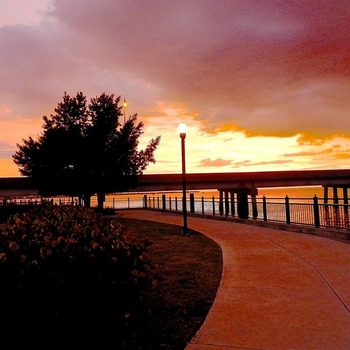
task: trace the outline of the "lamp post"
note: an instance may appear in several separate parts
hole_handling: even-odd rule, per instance
[[[178,127],[178,131],[181,139],[181,146],[182,168],[182,190],[183,194],[182,198],[183,218],[183,228],[182,235],[189,235],[189,233],[187,223],[187,215],[186,194],[186,171],[185,150],[185,142],[187,127],[185,123],[180,123]]]
[[[124,116],[124,125],[126,121],[126,113],[127,103],[125,97],[124,100],[123,104]]]

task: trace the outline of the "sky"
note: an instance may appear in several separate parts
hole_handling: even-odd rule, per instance
[[[138,120],[144,122],[144,133],[140,141],[140,149],[144,148],[152,137],[161,136],[161,141],[155,153],[156,163],[150,164],[144,173],[181,173],[181,142],[177,128],[182,121],[188,126],[186,141],[186,172],[191,173],[268,171],[314,169],[348,169],[350,161],[350,0],[110,0],[0,0],[0,177],[21,176],[11,157],[23,139],[35,138],[42,132],[43,116],[52,114],[65,92],[72,96],[81,91],[89,100],[104,92],[125,98],[127,103],[126,115],[138,114]]]

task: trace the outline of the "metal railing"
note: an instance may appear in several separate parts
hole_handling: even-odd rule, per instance
[[[290,224],[298,224],[318,227],[350,230],[350,204],[339,204],[340,198],[338,202],[323,203],[323,199],[316,196],[312,198],[290,198],[287,196],[284,198],[268,198],[264,197],[256,199],[256,204],[257,214],[255,211],[253,217],[253,202],[248,198],[248,219],[279,222]],[[182,197],[161,195],[133,195],[127,196],[107,196],[104,205],[105,208],[116,209],[129,209],[146,208],[170,211],[182,212]],[[231,203],[224,200],[221,205],[218,197],[205,197],[195,198],[193,194],[190,194],[189,198],[186,198],[186,205],[188,212],[205,215],[233,217],[238,217],[238,213],[237,202]],[[68,197],[54,198],[39,198],[20,198],[8,200],[0,200],[0,206],[11,205],[39,205],[48,201],[60,205],[75,205],[78,203],[73,199]],[[92,208],[97,206],[97,199],[92,198],[91,204]]]
[[[253,218],[253,204],[251,199],[247,201],[249,210],[248,219],[279,222],[290,224],[296,224],[307,225],[317,227],[341,229],[350,230],[350,204],[328,203],[322,203],[318,197],[308,198],[288,198],[290,197],[268,199],[264,196],[256,199],[257,214],[256,212]],[[237,212],[238,212],[237,203],[230,203],[223,201],[221,206],[219,199],[214,197],[208,198],[195,198],[191,196],[185,200],[189,212],[198,214],[218,216],[234,217],[238,217]],[[154,209],[172,211],[182,211],[182,198],[175,197],[157,196],[150,196],[144,195],[143,207]]]
[[[33,205],[39,205],[43,203],[50,203],[58,205],[78,205],[78,199],[75,197],[63,197],[32,197],[28,198],[28,197],[5,199],[0,199],[0,207],[11,205],[18,205],[22,206]],[[137,197],[133,196],[108,196],[104,202],[104,207],[114,209],[124,209],[143,208],[143,199],[142,195]],[[91,199],[91,207],[97,207],[98,203],[97,199],[94,195]]]

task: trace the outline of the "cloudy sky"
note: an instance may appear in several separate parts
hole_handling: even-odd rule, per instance
[[[53,0],[0,0],[0,176],[18,176],[19,172],[12,160],[17,144],[31,136],[36,137],[42,130],[43,116],[51,114],[66,92],[73,96],[80,90],[90,99],[104,92],[125,98],[128,103],[126,115],[136,114],[145,125],[140,147],[144,147],[151,138],[161,135],[161,142],[155,154],[157,162],[149,166],[145,173],[181,173],[181,149],[177,126],[182,121],[188,125],[186,144],[187,172],[227,172],[349,168],[350,158],[350,0]]]

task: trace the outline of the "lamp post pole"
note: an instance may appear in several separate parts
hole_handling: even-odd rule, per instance
[[[124,113],[124,125],[126,122],[126,113],[127,103],[125,97],[124,99],[123,105]]]
[[[188,227],[187,222],[187,212],[186,191],[186,170],[185,149],[185,141],[187,128],[186,124],[182,123],[181,123],[178,128],[181,140],[181,146],[182,168],[182,196],[183,218],[183,228],[182,235],[189,235]]]

